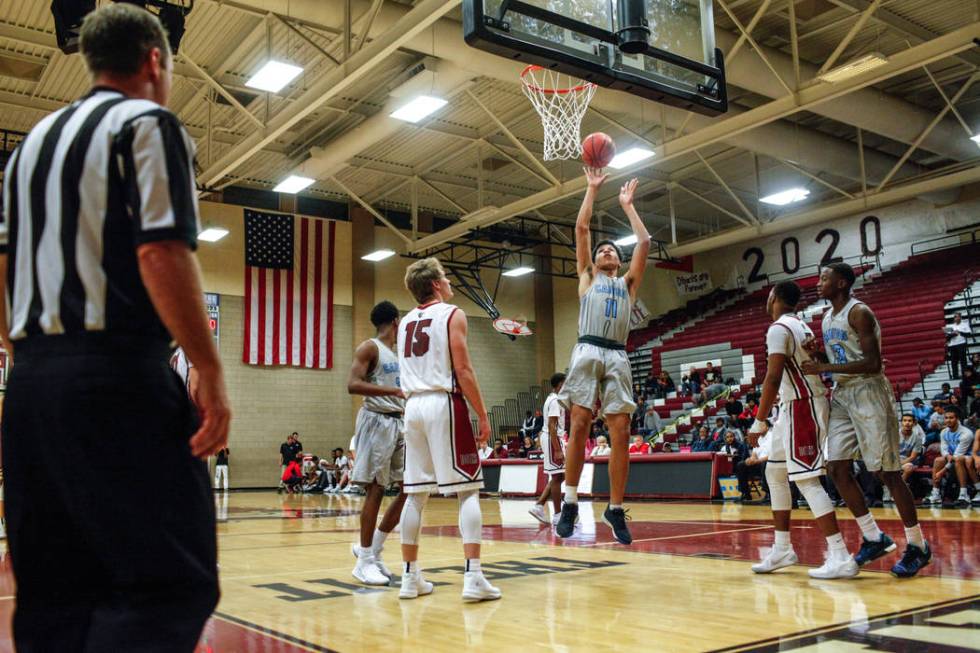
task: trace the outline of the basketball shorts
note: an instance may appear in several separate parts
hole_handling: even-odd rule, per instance
[[[463,491],[483,489],[483,479],[481,463],[466,403],[462,395],[442,392],[428,392],[410,396],[406,402],[405,417],[405,465],[403,491],[407,493],[429,493],[436,491],[448,495]]]
[[[564,455],[565,447],[564,443],[560,437],[556,435],[547,435],[542,431],[540,438],[540,445],[542,452],[543,470],[546,475],[565,474],[565,459]]]
[[[826,397],[814,397],[809,399],[794,400],[784,404],[780,408],[779,415],[773,427],[770,445],[771,449],[767,465],[785,465],[789,479],[793,481],[825,475],[825,462],[830,404]]]
[[[376,482],[385,488],[393,482],[402,483],[405,463],[405,443],[403,435],[403,420],[398,416],[370,411],[362,407],[358,413],[355,428],[355,436],[357,445],[351,480],[354,484],[365,485]]]
[[[632,397],[632,374],[629,360],[625,351],[599,347],[588,343],[577,343],[573,350],[568,372],[559,399],[566,408],[576,404],[593,410],[597,398],[601,400],[601,415],[608,415],[625,413],[631,415],[637,409]]]
[[[828,442],[828,459],[832,461],[862,459],[869,471],[900,471],[900,433],[890,384],[884,374],[871,377],[858,377],[836,387],[832,395]]]

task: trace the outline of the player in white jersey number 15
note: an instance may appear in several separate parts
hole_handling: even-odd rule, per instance
[[[479,494],[483,481],[478,445],[486,443],[490,434],[489,418],[467,347],[467,320],[464,312],[448,302],[453,296],[451,284],[439,262],[433,257],[414,262],[406,271],[405,285],[419,304],[405,315],[399,324],[397,349],[401,387],[406,396],[405,415],[406,457],[403,488],[408,496],[401,517],[401,538],[404,563],[400,599],[413,599],[432,592],[434,585],[423,579],[418,562],[419,539],[423,509],[429,494],[434,491],[447,495],[456,494],[459,501],[459,527],[465,558],[462,599],[467,602],[497,599],[502,595],[482,574],[480,559],[482,522]],[[478,415],[478,436],[473,435],[466,401]]]
[[[790,481],[794,481],[806,500],[818,526],[828,543],[829,552],[824,565],[808,572],[811,577],[821,579],[848,578],[858,574],[859,568],[848,552],[837,522],[833,505],[819,478],[825,474],[825,456],[829,409],[826,389],[818,376],[802,374],[801,365],[811,359],[802,344],[814,334],[798,317],[795,311],[801,295],[800,287],[793,281],[783,281],[772,288],[767,303],[767,311],[774,321],[766,335],[768,360],[759,406],[759,417],[769,415],[779,394],[780,409],[771,438],[771,449],[765,472],[769,487],[775,531],[775,544],[767,556],[751,569],[756,573],[767,573],[795,564],[798,560],[790,539],[790,519],[792,504]],[[768,428],[764,420],[756,419],[748,433],[762,433]]]
[[[622,278],[618,276],[623,260],[619,247],[612,241],[600,241],[592,251],[590,225],[594,201],[606,177],[600,170],[585,168],[588,185],[576,222],[576,252],[580,305],[577,344],[573,350],[566,380],[561,395],[562,404],[570,406],[571,432],[566,453],[566,485],[565,500],[555,533],[562,538],[572,536],[578,515],[577,489],[584,461],[585,442],[592,423],[592,412],[597,399],[601,401],[601,410],[609,430],[612,448],[609,460],[610,500],[602,520],[610,526],[617,541],[629,545],[632,541],[623,504],[629,468],[628,442],[631,417],[636,407],[632,395],[632,374],[625,348],[632,305],[644,273],[650,246],[650,235],[632,203],[638,180],[629,180],[620,190],[619,201],[637,239],[628,270]]]

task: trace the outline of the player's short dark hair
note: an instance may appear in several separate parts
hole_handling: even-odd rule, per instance
[[[158,18],[148,11],[133,4],[122,2],[116,2],[102,6],[85,17],[79,32],[79,48],[89,70],[94,75],[108,73],[127,76],[137,74],[154,47],[161,51],[161,65],[165,68],[171,68],[172,57],[166,33]]]
[[[370,317],[371,323],[377,328],[387,324],[393,323],[399,316],[399,310],[392,302],[385,300],[374,306],[371,312]]]
[[[835,273],[841,278],[845,280],[849,289],[854,284],[856,277],[853,269],[849,264],[842,262],[835,262],[826,267]]]
[[[783,281],[775,285],[773,291],[775,296],[788,307],[795,308],[799,302],[802,292],[800,287],[795,281]]]
[[[557,372],[551,376],[550,380],[550,384],[553,389],[556,389],[564,382],[566,378],[565,374],[561,372]]]
[[[960,410],[957,406],[951,404],[947,404],[949,405],[944,406],[943,410],[944,414],[947,413],[951,413],[955,415],[959,421],[962,419],[962,414]]]
[[[611,239],[603,239],[598,242],[593,249],[592,254],[592,262],[595,262],[599,248],[605,245],[611,245],[617,253],[617,255],[621,262],[624,260],[622,249]]]
[[[904,419],[905,417],[909,417],[915,420],[914,414],[906,412],[901,415],[901,418]]]

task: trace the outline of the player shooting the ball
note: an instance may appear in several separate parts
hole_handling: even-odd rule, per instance
[[[573,350],[566,380],[560,395],[563,405],[571,407],[571,433],[566,453],[566,488],[563,508],[555,532],[561,537],[569,537],[573,533],[578,514],[577,489],[584,461],[585,442],[592,422],[592,410],[597,398],[601,399],[601,411],[609,430],[612,449],[609,462],[610,503],[603,515],[603,521],[612,528],[615,538],[624,545],[632,542],[623,505],[624,494],[629,469],[628,442],[631,416],[636,407],[632,397],[632,375],[625,349],[632,306],[645,270],[651,237],[632,203],[638,182],[634,178],[621,187],[619,200],[637,239],[628,271],[623,277],[617,275],[624,259],[619,247],[610,240],[602,240],[592,250],[590,226],[594,202],[599,189],[607,177],[600,169],[585,167],[588,186],[576,221],[576,250],[580,305],[577,344]]]

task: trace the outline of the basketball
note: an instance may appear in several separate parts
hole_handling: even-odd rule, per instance
[[[615,156],[616,150],[614,142],[610,136],[602,132],[595,132],[587,136],[584,140],[582,146],[582,159],[585,164],[590,167],[600,169],[606,167],[612,160]]]

